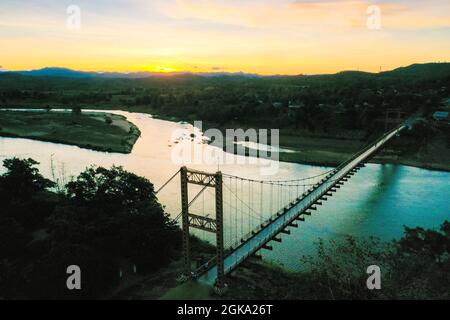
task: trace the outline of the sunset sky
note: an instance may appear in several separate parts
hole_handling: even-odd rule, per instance
[[[391,0],[379,1],[347,0],[112,0],[0,0],[0,67],[5,70],[24,70],[58,66],[88,71],[141,71],[244,72],[264,74],[298,74],[329,73],[350,69],[376,72],[420,62],[450,61],[450,0]],[[81,10],[81,29],[67,28],[67,7],[77,5]],[[375,4],[381,9],[381,30],[367,28],[368,8]]]

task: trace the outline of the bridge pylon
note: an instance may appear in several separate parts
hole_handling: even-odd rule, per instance
[[[385,115],[385,121],[384,119],[385,125],[385,130],[386,132],[391,129],[392,129],[392,126],[397,126],[401,123],[402,123],[406,115],[406,113],[400,109],[391,108],[386,110]]]
[[[216,234],[216,262],[218,270],[217,275],[216,286],[220,291],[225,288],[224,279],[225,274],[224,269],[224,240],[223,217],[223,184],[222,173],[219,171],[213,174],[195,170],[188,169],[187,167],[182,167],[180,171],[181,181],[182,222],[183,246],[184,263],[185,267],[185,276],[189,278],[193,276],[191,265],[190,228],[194,228]],[[191,214],[189,211],[189,200],[188,185],[190,184],[199,185],[204,187],[203,192],[205,188],[211,187],[215,189],[215,196],[216,200],[215,207],[215,218]]]

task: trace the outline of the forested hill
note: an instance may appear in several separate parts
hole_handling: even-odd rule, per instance
[[[371,73],[348,71],[330,75],[262,76],[253,76],[242,74],[219,74],[214,76],[198,74],[182,74],[158,76],[136,79],[90,77],[84,78],[28,76],[12,73],[0,73],[0,106],[7,107],[33,106],[99,108],[117,108],[178,117],[186,120],[197,119],[221,124],[253,125],[268,127],[304,129],[315,132],[363,129],[372,133],[376,124],[373,119],[381,119],[388,108],[400,108],[407,114],[420,112],[426,116],[439,109],[443,100],[450,98],[450,63],[432,63],[430,64],[417,64],[382,73]]]
[[[384,132],[387,110],[401,109],[405,118],[412,116],[422,116],[429,121],[408,141],[402,140],[403,153],[408,155],[409,159],[422,166],[447,169],[450,146],[450,129],[443,121],[436,123],[431,116],[437,111],[450,108],[450,63],[430,64],[418,64],[381,73],[371,73],[348,71],[330,75],[258,76],[239,74],[220,74],[216,75],[188,74],[165,75],[136,79],[93,77],[82,78],[29,76],[11,73],[0,73],[0,107],[18,108],[22,107],[88,109],[121,110],[147,113],[177,120],[191,121],[202,120],[208,127],[223,128],[280,128],[282,146],[296,150],[312,150],[310,154],[296,153],[296,158],[288,157],[285,161],[335,164],[358,150],[349,146],[354,142],[364,144]],[[341,146],[335,150],[337,155],[325,160],[315,155],[328,151],[341,142]],[[313,137],[319,139],[329,139],[324,142],[315,141],[313,151],[308,139]],[[354,140],[350,144],[342,146],[342,140]]]
[[[424,78],[443,77],[450,75],[450,63],[430,63],[428,64],[415,64],[407,67],[403,67],[390,71],[381,73],[382,76],[401,77],[405,76],[414,77]]]
[[[355,71],[345,71],[334,74],[312,75],[303,75],[289,76],[285,75],[263,76],[241,73],[183,73],[161,74],[145,72],[134,73],[130,74],[126,73],[99,73],[78,71],[69,69],[59,68],[45,68],[37,70],[12,72],[0,72],[0,82],[3,88],[9,83],[11,88],[16,85],[15,81],[19,81],[27,87],[22,89],[35,89],[39,87],[35,82],[42,84],[42,78],[45,78],[45,82],[49,81],[48,85],[56,85],[58,82],[68,88],[86,83],[92,85],[113,85],[128,86],[179,83],[189,83],[202,84],[213,83],[218,81],[233,82],[247,81],[252,82],[278,82],[282,83],[285,81],[297,83],[304,83],[320,81],[367,80],[396,80],[400,78],[415,78],[416,80],[425,79],[446,77],[450,77],[450,63],[429,63],[425,64],[415,64],[405,67],[379,73],[374,73]]]

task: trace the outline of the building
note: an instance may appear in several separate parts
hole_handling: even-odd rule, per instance
[[[444,121],[449,120],[449,112],[447,111],[436,111],[435,113],[434,111],[432,118],[438,121]]]
[[[281,102],[273,102],[272,105],[274,108],[279,108],[283,107],[283,103]]]

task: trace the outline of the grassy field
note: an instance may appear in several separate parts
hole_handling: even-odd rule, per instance
[[[296,135],[280,135],[280,144],[282,148],[287,148],[296,152],[290,153],[280,153],[280,161],[317,165],[330,166],[336,166],[349,158],[364,147],[365,143],[358,139],[337,139],[321,137],[316,137]],[[417,149],[411,152],[405,151],[404,145],[412,143],[410,139],[400,136],[393,147],[386,147],[371,160],[372,163],[387,163],[400,164],[428,169],[450,171],[450,150],[446,145],[446,138],[444,134],[439,133],[425,145],[419,145]]]
[[[85,148],[101,151],[124,153],[130,153],[135,143],[140,135],[139,129],[134,125],[121,116],[103,113],[88,113],[76,114],[69,112],[50,112],[40,111],[32,112],[0,111],[0,136],[25,138],[74,145]]]
[[[346,160],[358,151],[363,148],[364,143],[356,139],[343,139],[296,134],[285,134],[281,130],[280,141],[281,147],[295,151],[291,153],[280,153],[280,160],[287,162],[294,162],[311,164],[329,166],[334,166],[343,162]]]

